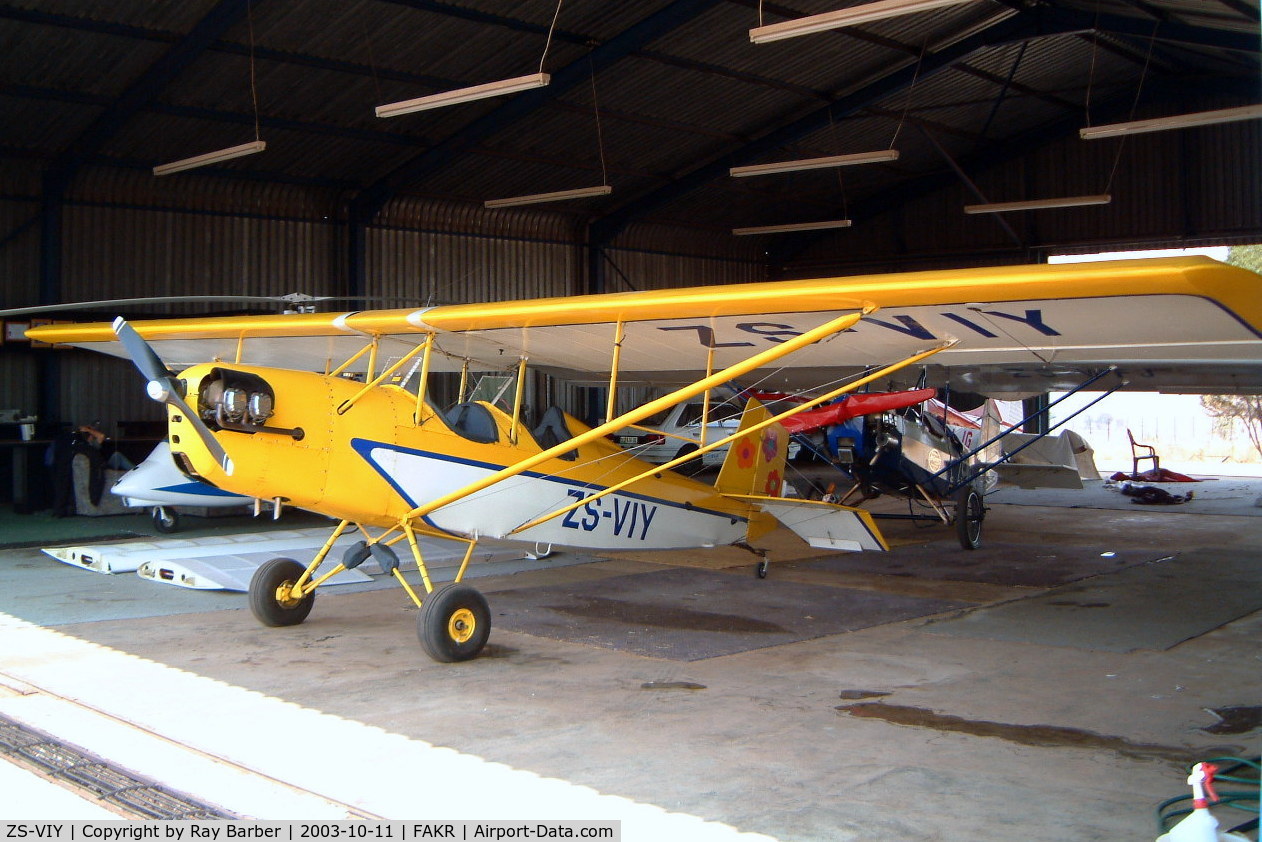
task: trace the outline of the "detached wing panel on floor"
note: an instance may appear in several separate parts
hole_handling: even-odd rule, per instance
[[[1085,373],[1116,363],[1135,389],[1262,389],[1257,367],[1262,360],[1262,276],[1205,258],[1168,258],[1076,264],[1016,266],[775,282],[339,314],[171,320],[133,323],[166,362],[175,367],[218,358],[258,364],[322,371],[340,364],[373,335],[381,340],[381,359],[397,357],[434,332],[439,353],[433,357],[432,370],[458,370],[466,358],[481,370],[509,369],[524,355],[535,366],[579,377],[608,372],[617,326],[622,322],[621,372],[659,383],[696,378],[712,349],[716,367],[723,367],[868,303],[880,308],[851,331],[810,347],[781,363],[785,373],[773,382],[804,386],[907,355],[951,337],[959,343],[935,357],[930,381],[973,392],[1044,391],[1080,383]],[[106,325],[60,325],[31,329],[30,338],[86,347],[122,355]]]

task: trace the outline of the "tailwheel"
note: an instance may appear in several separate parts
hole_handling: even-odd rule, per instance
[[[460,583],[450,583],[438,587],[424,598],[417,620],[418,639],[428,655],[436,661],[446,663],[470,660],[478,655],[488,640],[491,625],[489,607],[485,597],[476,589]]]
[[[958,540],[964,550],[976,550],[981,544],[982,525],[985,515],[985,509],[982,496],[974,487],[969,486],[959,495],[956,506],[954,523]]]
[[[314,591],[296,600],[289,594],[292,587],[307,570],[303,565],[290,558],[274,558],[260,566],[253,575],[248,592],[249,606],[256,619],[265,626],[276,627],[301,624],[308,616],[313,606],[315,596]]]

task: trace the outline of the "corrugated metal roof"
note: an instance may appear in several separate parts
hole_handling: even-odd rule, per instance
[[[254,139],[255,105],[267,151],[174,179],[176,185],[277,184],[322,197],[309,205],[320,217],[327,196],[344,216],[347,201],[371,213],[412,201],[467,202],[599,184],[606,169],[613,194],[555,208],[562,219],[588,219],[604,237],[628,225],[683,225],[687,231],[720,231],[737,223],[818,214],[837,203],[872,210],[953,183],[950,158],[979,181],[991,164],[1072,137],[1079,124],[1123,119],[1134,109],[1177,114],[1216,94],[1228,105],[1257,100],[1260,65],[1255,0],[1048,0],[1022,8],[987,0],[769,44],[750,44],[760,4],[717,0],[643,0],[635,3],[565,0],[545,60],[544,47],[558,5],[552,0],[453,0],[413,3],[396,0],[196,0],[178,4],[120,0],[19,0],[0,7],[5,120],[0,127],[0,167],[113,168],[142,180],[151,166]],[[387,119],[374,116],[377,104],[538,72],[541,60],[554,81],[548,88]],[[728,166],[886,148],[897,136],[897,163],[828,172],[731,183]],[[766,8],[766,23],[841,8],[843,0],[796,0]],[[1097,146],[1082,150],[1083,182],[1105,181],[1113,158]],[[216,34],[200,47],[185,37],[211,23]],[[147,201],[161,203],[168,187],[153,183]],[[222,202],[209,190],[206,205]]]

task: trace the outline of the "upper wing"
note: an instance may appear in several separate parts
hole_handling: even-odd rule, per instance
[[[704,372],[711,349],[717,369],[870,303],[880,308],[850,331],[810,347],[781,362],[774,384],[800,385],[895,359],[952,337],[959,342],[933,359],[933,381],[971,392],[1043,391],[1075,385],[1088,373],[1115,364],[1132,388],[1198,391],[1257,391],[1262,388],[1262,276],[1206,258],[1168,258],[1057,265],[1012,266],[762,283],[352,313],[166,320],[133,323],[167,363],[175,367],[216,359],[303,369],[331,370],[363,346],[366,337],[379,337],[382,355],[397,356],[434,332],[437,350],[432,370],[458,370],[467,359],[477,369],[508,369],[523,355],[536,366],[582,376],[608,372],[619,323],[624,331],[620,353],[621,375],[659,381],[688,379]],[[29,330],[31,339],[87,347],[122,356],[108,324],[46,326]]]

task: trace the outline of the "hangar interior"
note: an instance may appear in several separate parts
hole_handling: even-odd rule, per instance
[[[335,299],[316,305],[332,311],[1042,262],[1051,254],[1262,242],[1262,123],[1258,119],[1085,140],[1081,129],[1262,103],[1257,0],[973,0],[758,44],[749,31],[861,4],[836,0],[562,0],[188,0],[7,0],[1,2],[0,307],[121,299],[137,301],[37,318],[102,319],[273,312],[287,293]],[[1030,640],[958,644],[895,623],[771,649],[661,662],[513,633],[476,676],[364,653],[403,650],[384,622],[324,644],[330,625],[304,626],[295,645],[190,608],[200,625],[184,628],[168,617],[81,616],[71,633],[197,673],[205,656],[212,677],[495,760],[781,839],[1055,837],[1085,762],[1085,788],[1129,787],[1146,797],[1183,786],[1166,749],[1207,743],[1191,731],[1196,710],[1257,702],[1256,611],[1166,652],[1059,649]],[[77,350],[33,347],[20,334],[32,316],[8,318],[0,356],[1,406],[39,417],[40,437],[62,424],[97,419],[148,431],[162,416],[127,363]],[[1041,512],[1037,528],[998,527],[1001,542],[1043,541],[1100,553],[1118,536],[1152,562],[1170,545],[1205,550],[1198,564],[1257,557],[1254,518],[1247,510],[1175,515],[1177,540],[1131,512]],[[957,735],[929,762],[903,725],[839,717],[837,697],[896,689],[915,698],[907,704],[982,721],[1050,722],[1126,743],[1049,749],[1063,733],[1010,740],[1011,756]],[[934,575],[901,595],[991,605],[1051,582],[980,583]],[[545,87],[381,118],[379,106],[544,73]],[[1070,837],[1140,838],[1135,796],[1099,799],[1100,817],[1074,816]],[[992,821],[950,805],[973,799],[973,767],[1012,763],[1002,802],[984,797]],[[645,557],[541,574],[540,585],[661,571]],[[881,152],[873,163],[736,177],[732,168]],[[489,719],[444,705],[459,696],[491,699],[516,681],[547,702],[487,701]],[[965,206],[1108,196],[1108,202],[1002,213],[966,213]],[[155,175],[154,167],[252,143],[258,151],[174,174]],[[253,668],[292,646],[319,648],[323,660],[272,672]],[[605,187],[607,191],[559,201],[488,208],[488,201]],[[212,629],[239,658],[192,654],[200,630]],[[851,570],[844,582],[882,593],[894,576]],[[380,680],[394,699],[366,715],[355,704],[378,702],[355,685]],[[325,601],[344,623],[371,594]],[[802,587],[841,581],[809,566],[788,578]],[[748,559],[720,555],[701,570],[745,569]],[[893,816],[893,791],[921,799],[906,816]],[[515,746],[512,720],[531,723],[535,738]],[[602,685],[621,696],[580,723],[576,711],[602,708]],[[760,233],[742,229],[815,224],[814,230]],[[901,546],[925,541],[911,528],[892,537]],[[193,296],[242,297],[208,302],[154,300]],[[587,393],[560,396],[578,414]],[[1251,572],[1220,587],[1254,587]],[[750,805],[763,785],[773,808]],[[634,741],[618,731],[627,722],[642,730]],[[592,750],[580,763],[574,738]]]

